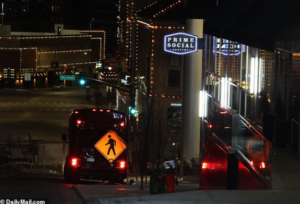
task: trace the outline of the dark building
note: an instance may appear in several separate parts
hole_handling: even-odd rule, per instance
[[[85,1],[73,0],[28,0],[24,1],[18,0],[3,0],[4,8],[3,25],[11,25],[11,32],[55,32],[55,24],[63,24],[65,29],[94,30],[106,30],[106,39],[107,45],[106,50],[108,55],[113,55],[117,48],[117,30],[121,6],[130,3],[128,0],[89,0]],[[135,3],[135,10],[142,8],[149,4],[153,0],[147,0]]]
[[[25,1],[17,0],[3,0],[4,6],[4,10],[3,25],[11,25],[11,30],[16,32],[20,31],[39,32],[54,32],[54,24],[70,24],[71,20],[72,13],[70,8],[72,8],[72,0],[46,0],[29,0]]]

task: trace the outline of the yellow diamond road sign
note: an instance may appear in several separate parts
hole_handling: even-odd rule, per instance
[[[118,136],[118,135],[115,131],[111,130],[110,129],[94,146],[110,163],[112,163],[127,147],[126,143],[124,142],[122,138]]]

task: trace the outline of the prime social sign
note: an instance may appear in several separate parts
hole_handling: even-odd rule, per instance
[[[198,36],[185,33],[181,32],[177,32],[179,33],[175,33],[168,35],[164,36],[164,48],[165,52],[169,52],[170,53],[179,55],[183,55],[195,52],[197,52],[198,48]]]

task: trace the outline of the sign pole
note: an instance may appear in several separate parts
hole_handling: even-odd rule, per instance
[[[112,163],[114,163],[113,161],[110,165],[110,177],[108,183],[108,185],[114,185],[115,184],[114,181],[114,167],[113,169],[114,164]]]

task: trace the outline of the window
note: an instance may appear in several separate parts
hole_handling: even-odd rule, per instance
[[[3,71],[3,78],[15,78],[15,69],[8,68],[4,68]]]
[[[169,134],[180,134],[181,130],[181,117],[182,119],[181,112],[181,108],[168,108],[168,120],[167,122],[168,126],[168,130],[167,130]]]
[[[179,89],[180,85],[180,71],[178,70],[169,70],[168,79],[168,86],[171,87],[178,87]]]

